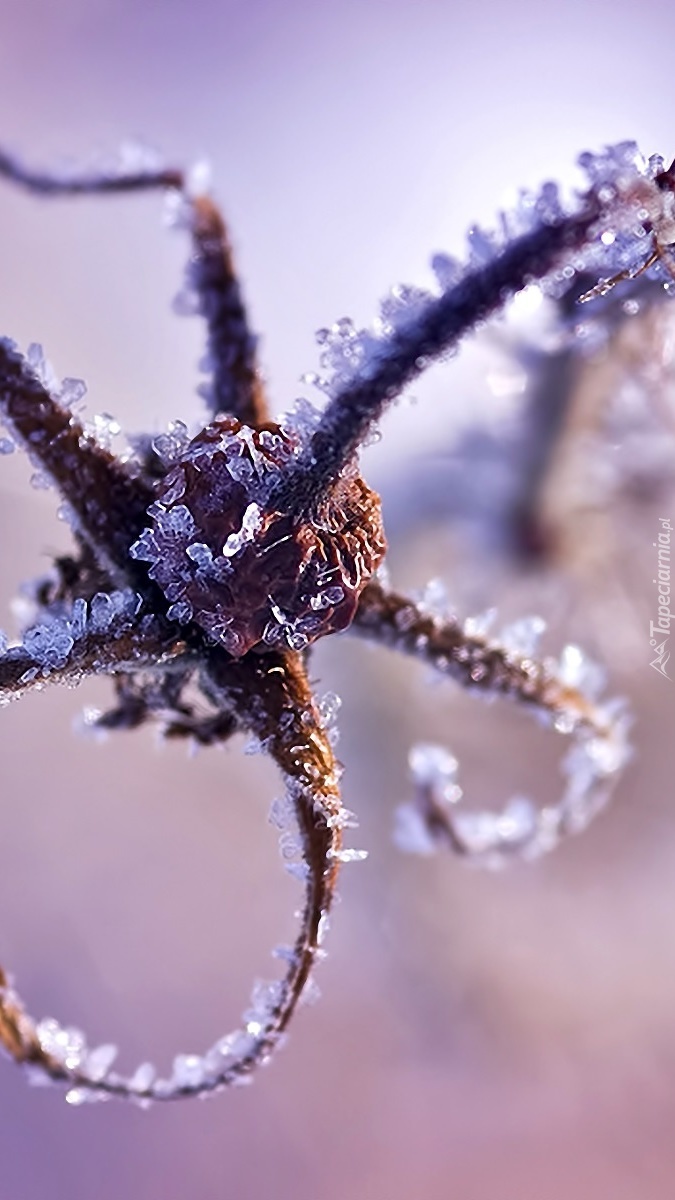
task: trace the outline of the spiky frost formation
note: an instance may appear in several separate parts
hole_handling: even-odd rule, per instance
[[[170,604],[167,616],[184,624],[193,620],[237,658],[260,643],[302,649],[318,637],[347,628],[354,616],[361,591],[383,558],[386,549],[378,498],[353,471],[343,472],[313,515],[299,520],[294,514],[269,507],[268,500],[275,478],[289,467],[298,445],[276,424],[255,430],[232,419],[223,419],[208,426],[193,439],[158,488],[158,498],[149,511],[154,523],[129,550],[133,557],[150,562],[149,575],[158,582]]]

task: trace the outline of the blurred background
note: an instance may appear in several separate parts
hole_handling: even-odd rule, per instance
[[[610,811],[586,835],[537,865],[498,875],[471,872],[452,860],[405,858],[391,846],[392,810],[408,797],[406,746],[417,739],[447,741],[466,765],[466,791],[481,805],[526,788],[545,803],[557,796],[557,746],[516,712],[431,686],[422,671],[346,638],[318,647],[311,667],[319,689],[340,693],[345,803],[362,818],[355,843],[370,850],[367,864],[345,868],[317,1005],[299,1013],[287,1048],[253,1086],[210,1101],[142,1111],[112,1104],[72,1110],[55,1091],[31,1089],[11,1064],[0,1061],[0,1200],[168,1200],[236,1197],[241,1200],[570,1200],[671,1200],[675,1186],[675,825],[672,814],[674,685],[649,668],[648,626],[658,517],[675,517],[670,466],[649,456],[672,434],[671,317],[650,291],[625,340],[620,311],[613,328],[573,331],[570,405],[597,416],[591,443],[569,437],[556,458],[568,466],[545,500],[557,537],[535,562],[514,552],[493,494],[476,514],[461,484],[479,470],[518,478],[516,451],[485,461],[484,441],[499,443],[496,415],[528,433],[527,401],[556,376],[550,363],[566,353],[557,315],[552,339],[522,322],[485,331],[458,361],[438,368],[386,420],[383,439],[364,455],[364,474],[382,491],[396,585],[414,589],[441,575],[461,614],[495,603],[504,619],[538,610],[550,618],[549,649],[577,638],[606,661],[613,691],[631,695],[637,752]],[[282,410],[303,390],[298,377],[317,366],[313,330],[345,315],[367,323],[388,286],[403,280],[429,286],[431,251],[459,252],[468,225],[490,221],[507,196],[550,177],[573,184],[576,153],[627,137],[672,159],[675,133],[657,52],[675,33],[673,6],[648,0],[637,9],[595,0],[543,7],[530,0],[499,6],[399,0],[249,1],[0,0],[0,141],[38,165],[80,159],[140,137],[180,165],[208,155],[231,225],[274,407]],[[233,747],[192,757],[144,732],[94,744],[71,731],[84,704],[105,705],[109,688],[95,683],[77,692],[49,690],[1,713],[0,954],[33,1012],[86,1028],[90,1042],[119,1041],[126,1069],[149,1056],[165,1071],[177,1050],[198,1052],[236,1024],[254,978],[270,974],[269,949],[291,937],[299,886],[284,875],[267,812],[280,784],[268,764]],[[162,232],[158,197],[41,203],[0,187],[0,330],[23,344],[39,340],[60,374],[85,377],[92,411],[111,411],[128,430],[160,428],[175,417],[198,419],[199,323],[171,315],[186,250],[181,235]],[[15,454],[0,464],[1,623],[17,632],[10,606],[20,581],[41,573],[68,540],[52,495],[31,488],[28,461]],[[626,430],[648,448],[637,485]],[[607,419],[618,387],[624,424]]]

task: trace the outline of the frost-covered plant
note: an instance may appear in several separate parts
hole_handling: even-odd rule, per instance
[[[628,756],[626,713],[622,702],[601,700],[602,674],[575,645],[541,662],[535,654],[544,622],[533,616],[494,632],[486,618],[459,621],[433,588],[419,603],[390,589],[380,569],[386,548],[378,498],[358,474],[358,452],[384,411],[413,379],[530,284],[560,298],[578,277],[594,305],[613,283],[647,270],[671,276],[670,247],[675,240],[673,173],[659,159],[643,160],[632,143],[582,158],[587,189],[567,202],[550,183],[501,216],[496,233],[471,230],[467,262],[435,257],[436,292],[399,286],[384,302],[374,326],[359,330],[347,319],[319,332],[321,406],[302,401],[277,422],[270,417],[224,223],[211,197],[190,176],[141,160],[91,174],[38,174],[0,151],[0,174],[36,193],[60,195],[163,189],[176,223],[188,231],[193,246],[179,308],[201,315],[206,325],[208,383],[201,388],[210,423],[192,433],[178,420],[163,435],[136,437],[127,455],[112,454],[105,419],[86,426],[78,414],[85,387],[78,379],[58,380],[37,345],[21,353],[11,341],[0,341],[0,413],[7,429],[0,451],[21,443],[41,476],[58,490],[71,519],[75,546],[34,589],[35,617],[17,645],[0,644],[0,702],[53,682],[75,683],[90,675],[112,675],[116,706],[90,719],[98,729],[130,729],[157,718],[168,736],[214,745],[245,729],[275,761],[285,780],[286,796],[272,808],[288,869],[304,883],[306,898],[296,943],[274,951],[286,968],[280,980],[256,985],[242,1025],[201,1055],[178,1055],[167,1078],[144,1062],[130,1078],[114,1071],[115,1046],[89,1047],[82,1032],[50,1019],[32,1021],[6,975],[0,971],[0,1045],[32,1074],[64,1085],[71,1103],[116,1095],[145,1102],[204,1094],[245,1080],[276,1048],[320,958],[339,866],[366,856],[342,843],[354,819],[341,803],[333,744],[336,697],[314,698],[307,676],[308,649],[317,638],[342,630],[421,660],[471,690],[516,701],[573,744],[562,764],[566,782],[558,805],[537,810],[527,799],[510,800],[500,812],[465,812],[454,756],[437,746],[418,745],[409,757],[416,799],[398,814],[397,841],[425,853],[444,845],[467,860],[488,866],[537,857],[585,826],[604,804]]]

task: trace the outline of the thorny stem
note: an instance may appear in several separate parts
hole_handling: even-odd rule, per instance
[[[151,170],[62,174],[31,170],[0,148],[0,175],[38,194],[46,196],[111,194],[149,190],[180,192],[193,242],[193,256],[188,266],[187,284],[196,293],[199,311],[207,325],[207,354],[212,380],[206,404],[211,415],[228,412],[244,423],[257,426],[270,419],[256,360],[256,339],[250,329],[225,222],[215,203],[206,195],[191,196],[184,171],[170,168]]]
[[[241,1047],[221,1052],[220,1064],[205,1056],[202,1078],[187,1083],[179,1077],[135,1087],[125,1078],[109,1071],[102,1079],[88,1074],[86,1060],[70,1067],[39,1037],[39,1028],[26,1012],[7,977],[0,969],[0,1043],[15,1061],[38,1070],[77,1093],[113,1095],[142,1100],[170,1100],[207,1093],[238,1082],[270,1057],[292,1016],[320,952],[322,923],[330,908],[338,872],[344,814],[339,795],[336,763],[316,708],[300,655],[271,652],[234,661],[223,651],[214,648],[208,658],[203,685],[223,709],[236,709],[238,721],[262,741],[287,782],[289,799],[297,819],[307,870],[305,907],[288,969],[271,1005],[242,1032]]]
[[[279,508],[313,509],[330,490],[342,469],[353,457],[375,421],[406,386],[486,318],[503,306],[512,295],[533,281],[547,276],[567,255],[583,246],[601,214],[600,202],[591,192],[580,211],[516,239],[486,266],[466,274],[458,284],[427,304],[422,314],[387,339],[373,365],[365,368],[356,380],[328,402],[309,445],[270,497],[270,504]]]

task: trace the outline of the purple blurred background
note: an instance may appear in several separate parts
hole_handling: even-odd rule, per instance
[[[547,796],[555,757],[519,716],[429,687],[419,671],[344,639],[317,650],[312,673],[341,694],[345,801],[362,819],[356,842],[372,851],[368,864],[345,869],[317,1005],[298,1014],[287,1051],[248,1088],[203,1104],[137,1109],[109,1105],[71,1110],[54,1091],[30,1089],[12,1065],[0,1061],[0,1200],[204,1200],[218,1196],[249,1200],[542,1200],[671,1200],[675,1189],[675,899],[672,740],[675,686],[617,653],[613,690],[629,691],[639,715],[637,759],[619,789],[617,806],[584,837],[539,866],[496,877],[467,872],[451,861],[405,859],[390,846],[391,809],[406,797],[405,748],[415,737],[451,738],[480,800],[525,786]],[[462,7],[438,0],[311,3],[90,0],[0,0],[0,140],[38,164],[80,157],[140,136],[180,164],[208,155],[232,228],[275,406],[284,408],[299,392],[298,376],[317,365],[312,331],[344,314],[369,321],[385,288],[398,280],[429,282],[426,263],[433,249],[457,250],[467,225],[490,220],[508,190],[552,176],[569,182],[577,152],[629,137],[672,158],[675,132],[658,53],[675,34],[675,9],[652,0],[625,10],[607,2]],[[109,689],[93,685],[79,692],[49,691],[1,714],[3,833],[0,849],[1,954],[34,1012],[85,1027],[91,1042],[120,1041],[126,1064],[204,1048],[236,1023],[255,975],[269,975],[269,948],[290,937],[298,886],[284,876],[266,812],[279,784],[267,763],[232,749],[188,759],[182,748],[158,746],[148,731],[95,745],[70,733],[83,704],[104,703]],[[21,342],[41,341],[60,374],[86,378],[93,411],[110,410],[130,430],[195,415],[199,325],[172,317],[168,302],[179,286],[185,244],[161,231],[156,197],[43,204],[0,188],[0,330]],[[2,464],[0,597],[5,615],[18,581],[39,573],[67,539],[52,496],[29,488],[27,462],[17,455]],[[468,366],[437,371],[417,406],[402,405],[388,417],[382,443],[368,450],[364,472],[392,506],[409,447],[436,445],[449,435],[455,401],[471,384]],[[444,567],[443,552],[410,523],[391,556],[401,586],[419,586]]]

